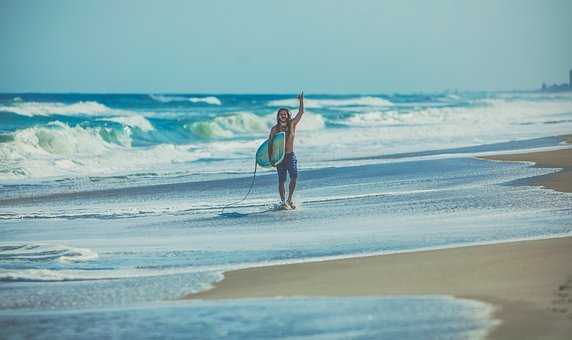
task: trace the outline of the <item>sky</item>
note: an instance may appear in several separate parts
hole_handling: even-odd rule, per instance
[[[293,93],[303,89],[308,93],[366,93],[433,92],[447,90],[502,90],[539,88],[542,82],[561,83],[568,81],[568,72],[572,67],[572,0],[531,0],[395,1],[361,0],[346,1],[324,0],[276,1],[266,0],[150,1],[0,0],[0,92],[167,93]]]

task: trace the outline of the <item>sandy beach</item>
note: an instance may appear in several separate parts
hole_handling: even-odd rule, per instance
[[[493,339],[569,339],[572,333],[572,237],[476,246],[319,262],[254,268],[225,272],[225,279],[210,290],[197,294],[186,295],[186,299],[225,299],[232,298],[314,296],[374,296],[411,294],[444,294],[489,302],[496,306],[495,318],[503,321],[488,336]],[[488,157],[486,159],[514,161],[531,161],[542,167],[557,167],[565,170],[557,173],[532,179],[532,184],[560,191],[571,192],[572,149]],[[569,144],[572,138],[566,137]]]

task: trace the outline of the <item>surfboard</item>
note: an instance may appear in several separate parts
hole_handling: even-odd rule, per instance
[[[279,132],[275,134],[272,143],[272,149],[273,153],[272,156],[272,160],[275,165],[279,164],[283,159],[285,155],[285,132]],[[259,166],[264,167],[272,167],[269,157],[268,152],[268,145],[269,141],[265,140],[259,147],[256,153],[256,161]]]

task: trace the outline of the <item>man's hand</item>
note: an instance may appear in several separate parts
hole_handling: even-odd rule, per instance
[[[292,121],[294,127],[295,126],[298,124],[304,113],[304,93],[305,92],[301,91],[297,98],[299,101],[299,110],[295,118],[294,117]]]

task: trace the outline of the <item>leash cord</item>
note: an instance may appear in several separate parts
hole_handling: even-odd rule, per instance
[[[224,206],[221,211],[221,214],[224,214],[224,210],[229,207],[236,204],[240,203],[247,199],[248,195],[250,194],[255,183],[256,174],[257,170],[257,163],[255,159],[255,163],[253,176],[251,184],[249,189],[245,196],[240,200],[238,201],[233,202]]]

